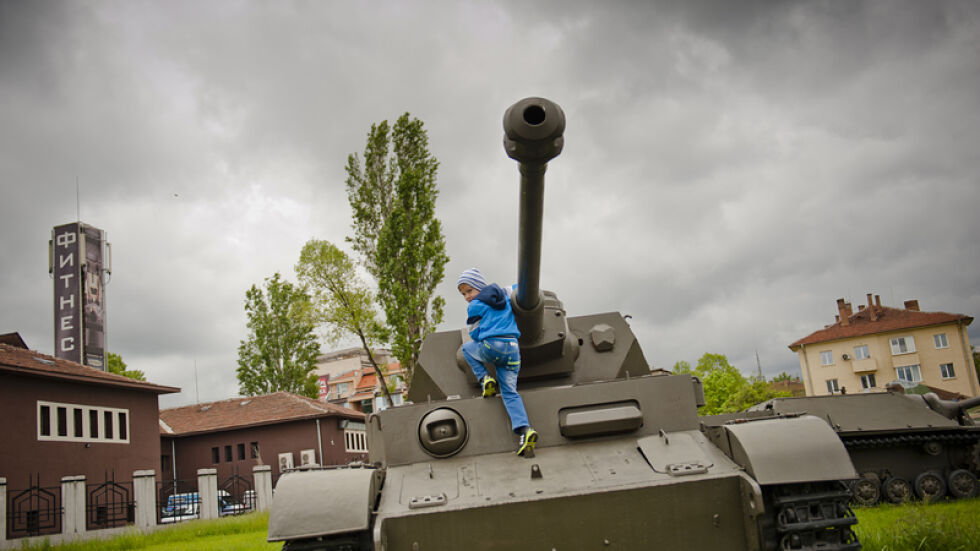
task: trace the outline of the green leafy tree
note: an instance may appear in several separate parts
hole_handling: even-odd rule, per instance
[[[774,397],[790,396],[790,393],[773,391],[763,378],[756,377],[746,378],[730,363],[725,355],[706,353],[700,358],[693,370],[687,362],[681,361],[676,363],[673,370],[674,374],[683,373],[695,375],[702,381],[706,404],[698,412],[702,415],[710,415],[735,412]]]
[[[140,370],[128,370],[126,364],[119,355],[108,351],[106,365],[108,372],[124,376],[133,379],[141,381],[146,381],[145,373]]]
[[[405,113],[390,128],[387,121],[371,125],[362,159],[355,153],[348,157],[346,186],[353,217],[354,234],[348,240],[378,284],[378,296],[385,314],[393,354],[401,361],[409,381],[417,363],[421,341],[442,321],[445,299],[434,295],[435,288],[443,279],[447,256],[440,221],[435,217],[437,159],[428,152],[428,139],[422,122]]]
[[[788,381],[790,382],[795,380],[795,378],[785,372],[781,372],[780,374],[773,378],[772,382],[776,383],[784,381]]]
[[[327,338],[333,343],[351,334],[357,336],[381,384],[382,391],[390,407],[394,406],[382,367],[375,360],[373,350],[386,340],[386,330],[378,320],[372,294],[357,275],[354,264],[344,252],[328,241],[309,240],[301,250],[300,259],[295,268],[300,281],[312,291],[315,320],[328,328]]]
[[[245,305],[249,335],[239,343],[237,376],[241,395],[251,396],[281,391],[299,394],[312,398],[318,398],[317,376],[314,372],[316,358],[319,353],[311,298],[304,288],[283,280],[277,272],[272,278],[266,278],[265,292],[254,285],[247,291]]]

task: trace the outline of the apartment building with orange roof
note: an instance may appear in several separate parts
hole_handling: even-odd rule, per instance
[[[798,354],[807,396],[883,391],[887,382],[898,381],[907,386],[924,385],[962,396],[980,396],[980,390],[967,329],[974,319],[966,314],[921,311],[917,300],[906,300],[902,309],[883,306],[879,296],[868,293],[866,304],[859,305],[857,313],[844,298],[838,299],[835,322],[790,344],[789,348]]]

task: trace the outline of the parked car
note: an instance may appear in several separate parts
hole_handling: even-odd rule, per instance
[[[200,514],[199,508],[200,504],[200,498],[197,492],[174,494],[168,497],[167,505],[162,508],[161,523],[171,523],[198,518]]]

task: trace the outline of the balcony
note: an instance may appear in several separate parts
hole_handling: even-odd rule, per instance
[[[861,373],[877,371],[878,368],[876,358],[870,357],[852,361],[852,369],[854,373]]]

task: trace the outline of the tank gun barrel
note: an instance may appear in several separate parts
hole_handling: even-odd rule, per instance
[[[541,307],[540,277],[541,246],[544,191],[544,176],[548,162],[562,152],[565,116],[561,108],[555,103],[543,98],[529,97],[519,101],[506,110],[503,120],[505,134],[504,145],[507,155],[519,163],[521,179],[519,227],[518,273],[515,314],[523,334],[532,339],[541,331],[543,311]]]
[[[968,399],[958,401],[944,400],[940,399],[937,394],[929,392],[922,397],[930,408],[950,419],[956,419],[961,415],[965,415],[966,410],[980,405],[980,396]]]

